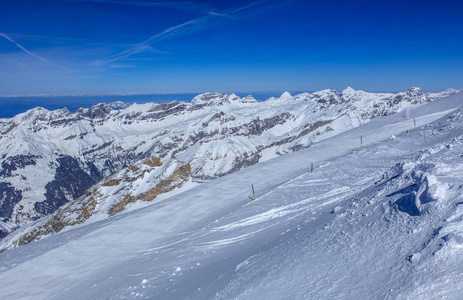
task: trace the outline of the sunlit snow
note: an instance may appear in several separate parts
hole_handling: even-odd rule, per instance
[[[458,300],[462,293],[463,212],[463,96],[458,94],[431,103],[409,108],[391,116],[379,118],[359,127],[319,142],[307,149],[266,161],[229,175],[207,182],[148,206],[60,233],[34,243],[0,253],[0,298],[5,299],[333,299],[374,299],[393,298],[416,299],[445,297]],[[255,188],[257,199],[252,201],[251,183]],[[359,136],[363,136],[363,149],[360,149]],[[414,130],[413,119],[417,122],[418,129]],[[309,171],[313,162],[314,172]]]

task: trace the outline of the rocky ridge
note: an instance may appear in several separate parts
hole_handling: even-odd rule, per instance
[[[101,104],[72,113],[65,109],[49,111],[39,107],[9,119],[0,119],[0,216],[9,223],[22,225],[42,217],[56,220],[43,232],[54,233],[65,227],[81,223],[96,215],[112,215],[123,210],[127,205],[140,200],[152,200],[161,194],[179,188],[187,183],[192,184],[225,175],[262,161],[307,147],[318,141],[365,123],[376,117],[390,114],[410,106],[431,101],[458,91],[453,90],[432,94],[426,94],[416,87],[402,93],[369,93],[348,88],[341,92],[326,90],[292,96],[286,92],[280,97],[260,102],[250,96],[241,98],[233,94],[225,95],[214,93],[200,94],[190,102],[134,104],[126,108],[115,110],[108,104]],[[40,238],[41,234],[31,234],[29,240]]]

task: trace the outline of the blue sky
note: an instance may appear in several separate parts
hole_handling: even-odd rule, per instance
[[[341,90],[348,86],[369,91],[401,91],[416,85],[427,91],[439,91],[449,87],[463,88],[463,34],[462,1],[394,1],[373,0],[343,1],[323,0],[309,1],[288,0],[226,1],[99,0],[43,0],[37,1],[15,0],[0,0],[0,96],[40,94],[50,95],[148,93],[177,93],[269,91],[311,91],[329,88]]]

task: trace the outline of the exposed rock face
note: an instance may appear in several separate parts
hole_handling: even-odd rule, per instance
[[[187,164],[177,169],[170,175],[165,179],[160,180],[156,185],[145,192],[141,193],[137,195],[133,195],[130,193],[126,194],[120,201],[115,203],[108,211],[108,215],[112,216],[122,211],[129,203],[133,203],[137,201],[151,201],[159,195],[180,187],[185,183],[191,178],[191,166]]]
[[[53,212],[60,206],[85,194],[86,190],[98,181],[102,179],[102,177],[99,171],[92,163],[88,163],[89,170],[89,174],[83,170],[75,158],[68,156],[64,156],[57,159],[59,165],[56,170],[54,180],[48,183],[45,187],[46,191],[45,196],[46,200],[34,204],[35,210],[42,216],[47,215]]]
[[[0,218],[0,239],[4,238],[5,237],[14,230],[19,227],[19,226],[6,220],[5,218]],[[0,251],[1,253],[1,249]]]
[[[80,209],[87,209],[83,215],[92,214],[92,204],[85,192],[91,193],[98,203],[99,195],[92,192],[94,185],[103,179],[97,190],[117,188],[126,204],[112,210],[115,214],[127,205],[144,197],[149,198],[178,185],[173,183],[172,170],[166,167],[177,164],[188,166],[189,178],[196,180],[216,178],[273,157],[308,147],[313,143],[362,124],[377,116],[390,114],[404,107],[439,98],[439,94],[426,95],[419,88],[411,88],[407,92],[395,94],[374,94],[349,88],[340,93],[333,90],[326,90],[292,96],[288,93],[261,103],[250,96],[241,98],[233,94],[229,95],[210,93],[199,95],[189,103],[176,101],[165,104],[150,103],[113,110],[112,107],[125,107],[121,104],[116,105],[102,104],[72,113],[65,109],[53,111],[37,108],[10,119],[0,119],[0,214],[6,221],[22,224],[50,214],[60,207],[83,197],[88,205],[81,203]],[[159,178],[150,181],[152,192],[144,191],[145,196],[136,195],[126,196],[131,188],[127,183],[135,184],[150,174],[149,168],[157,170]],[[108,177],[129,166],[137,166],[122,177]],[[441,95],[448,95],[455,91],[446,91]]]
[[[36,165],[36,160],[42,157],[40,157],[33,155],[16,155],[14,156],[8,157],[1,163],[0,177],[10,177],[12,176],[12,172],[17,170],[20,169],[24,169],[26,166],[31,165]]]
[[[190,164],[178,165],[174,163],[168,166],[161,166],[159,158],[153,157],[141,163],[132,166],[115,174],[108,179],[101,182],[90,189],[81,197],[60,207],[48,216],[35,223],[27,225],[22,230],[15,232],[6,238],[0,251],[19,246],[24,245],[60,231],[67,227],[81,224],[88,221],[103,214],[111,216],[121,212],[129,205],[138,201],[152,201],[159,195],[181,187],[191,179],[191,168]],[[139,182],[149,182],[145,187]]]
[[[22,200],[22,194],[21,190],[17,190],[8,182],[0,182],[0,217],[7,218],[12,214],[14,206]]]

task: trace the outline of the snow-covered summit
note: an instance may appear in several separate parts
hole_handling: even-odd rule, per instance
[[[348,87],[344,89],[341,93],[346,96],[349,95],[354,95],[356,91],[351,87],[349,85]]]
[[[126,108],[133,104],[133,102],[129,102],[115,101],[116,102],[109,103],[110,107],[115,110],[122,109]]]
[[[204,93],[206,94],[201,94],[193,98],[194,99],[190,102],[194,105],[220,106],[224,105],[225,104],[234,102],[238,102],[242,99],[233,93],[224,95],[220,93]],[[251,99],[247,99],[248,101]]]
[[[417,99],[422,102],[426,102],[427,100],[425,93],[419,88],[417,87],[411,87],[406,91],[406,95],[410,97],[413,97]]]
[[[196,96],[191,102],[183,102],[134,104],[128,107],[115,110],[111,104],[100,104],[72,113],[65,109],[53,111],[37,108],[9,119],[0,119],[0,176],[4,184],[0,189],[0,216],[18,224],[24,224],[39,217],[51,214],[59,207],[84,195],[97,183],[130,166],[142,164],[147,158],[158,157],[163,166],[181,166],[188,163],[191,168],[190,179],[196,182],[212,179],[232,173],[257,163],[311,146],[315,143],[370,121],[375,117],[392,114],[403,108],[430,100],[415,89],[399,94],[377,94],[347,89],[341,93],[334,90],[326,90],[292,96],[286,92],[281,97],[289,101],[257,101],[251,96],[241,98],[234,94],[207,93]],[[166,167],[163,174],[152,177],[150,185],[159,185],[173,170]]]
[[[77,114],[81,116],[87,117],[93,119],[101,118],[105,118],[107,115],[111,113],[112,109],[111,104],[100,103],[96,105],[95,105],[90,108],[81,108],[77,110]]]
[[[289,92],[285,91],[286,92],[283,92],[281,96],[278,98],[281,100],[289,99],[292,98],[291,94]]]
[[[257,164],[243,170],[200,184],[183,192],[114,217],[75,226],[26,246],[0,253],[0,298],[5,299],[185,299],[421,299],[438,298],[459,299],[461,295],[463,270],[461,262],[463,239],[463,190],[462,186],[463,152],[463,96],[457,94],[442,100],[404,109],[386,117],[381,117],[313,145],[309,148]],[[116,198],[130,187],[134,193],[165,167],[165,159],[149,158],[125,170],[118,172],[93,194]],[[80,200],[65,205],[55,213],[56,223],[43,219],[23,229],[22,243],[39,234],[43,228],[60,228],[74,215],[76,221],[90,210],[71,210],[84,202]],[[181,182],[191,167],[177,164],[181,172],[173,171],[172,184]],[[103,209],[104,202],[96,203],[86,194],[88,209]],[[293,106],[314,105],[311,101],[300,100]],[[134,194],[122,204],[133,205]],[[364,138],[363,150],[359,144],[359,136]],[[253,200],[251,185],[255,188],[256,200]],[[148,191],[144,191],[146,198],[154,195]],[[15,230],[7,239],[20,232]],[[275,102],[265,104],[275,107]],[[418,126],[414,129],[414,118]]]
[[[450,88],[438,93],[427,93],[428,98],[431,99],[437,99],[448,96],[458,93],[462,92],[463,90],[459,90],[451,88]]]
[[[195,105],[198,105],[202,104],[209,103],[209,101],[218,99],[222,98],[223,95],[219,93],[206,93],[195,96],[192,100],[191,103]]]

